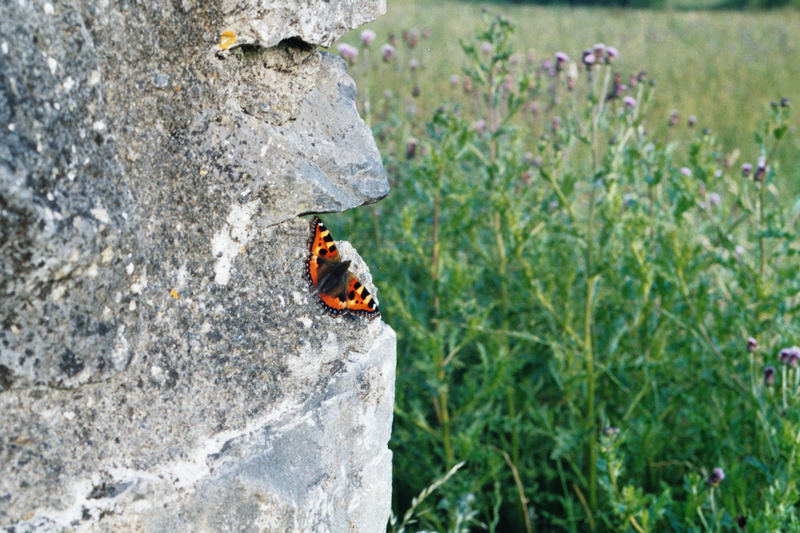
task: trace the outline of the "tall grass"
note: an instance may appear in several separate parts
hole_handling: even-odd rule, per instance
[[[515,51],[524,58],[531,51],[540,62],[560,49],[575,57],[585,47],[601,41],[623,51],[618,64],[619,69],[630,73],[646,69],[650,80],[656,82],[656,95],[647,125],[653,132],[665,134],[670,113],[677,110],[682,125],[694,114],[699,129],[710,128],[724,146],[742,147],[742,157],[754,158],[752,131],[758,125],[763,101],[780,94],[800,103],[800,72],[795,63],[800,54],[800,11],[791,9],[759,12],[720,11],[688,12],[587,8],[547,7],[532,5],[506,5],[501,12],[520,28],[512,38]],[[399,65],[416,58],[420,64],[418,75],[419,97],[411,98],[409,86],[391,84],[376,76],[359,78],[361,92],[373,85],[379,95],[385,87],[405,87],[409,92],[395,94],[425,116],[438,106],[450,74],[461,74],[461,51],[458,40],[471,38],[481,11],[480,3],[446,0],[440,1],[423,0],[414,2],[389,2],[387,15],[366,26],[380,36],[376,49],[393,33],[401,43],[402,30],[412,28],[429,28],[432,34],[413,49],[398,47]],[[795,136],[780,148],[779,157],[788,164],[800,168],[800,137]],[[357,44],[360,30],[345,37],[345,41]],[[795,192],[800,191],[799,181],[791,184]]]
[[[626,72],[618,61],[626,55],[602,46],[569,59],[517,52],[514,26],[507,18],[486,16],[474,35],[463,41],[458,79],[440,81],[435,92],[440,104],[430,113],[415,104],[433,71],[408,62],[431,35],[398,32],[392,52],[377,47],[386,36],[358,49],[342,49],[362,90],[360,108],[375,133],[393,184],[391,196],[375,206],[330,222],[356,243],[374,242],[361,250],[377,281],[384,318],[398,333],[398,372],[393,433],[396,531],[738,531],[791,531],[800,528],[797,510],[800,440],[800,349],[793,347],[800,333],[797,229],[800,203],[787,194],[787,181],[799,175],[780,159],[781,147],[792,143],[789,100],[761,101],[754,139],[740,149],[724,144],[699,122],[654,128],[658,89],[643,71]]]

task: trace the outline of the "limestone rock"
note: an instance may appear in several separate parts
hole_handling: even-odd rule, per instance
[[[328,47],[344,33],[374,19],[386,11],[386,0],[309,0],[305,2],[299,2],[295,0],[273,0],[267,3],[256,0],[246,0],[242,1],[224,0],[222,6],[226,30],[233,31],[239,43],[258,44],[262,46],[271,47],[286,39],[297,38],[305,42]]]
[[[381,2],[298,2],[196,4],[160,1],[147,3],[17,2],[0,4],[0,470],[0,526],[20,531],[98,530],[379,531],[389,513],[391,464],[387,443],[391,424],[394,368],[394,334],[381,320],[334,319],[320,312],[302,277],[309,223],[297,215],[343,210],[379,200],[389,189],[372,135],[355,112],[355,87],[340,59],[315,48],[385,9]],[[234,20],[246,21],[260,32],[251,44],[221,49],[218,41]],[[359,265],[358,256],[342,242],[350,257]]]

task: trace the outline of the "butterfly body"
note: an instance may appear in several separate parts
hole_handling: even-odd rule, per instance
[[[308,243],[309,253],[306,262],[306,277],[315,296],[324,309],[331,314],[336,315],[351,314],[374,318],[380,314],[376,300],[349,269],[351,261],[342,259],[331,234],[318,217],[314,217],[310,223],[311,233]]]

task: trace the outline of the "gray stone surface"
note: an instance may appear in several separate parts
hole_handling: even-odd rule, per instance
[[[343,210],[379,200],[389,189],[372,136],[355,111],[355,87],[342,61],[307,44],[329,44],[338,34],[382,12],[382,2],[298,2],[265,3],[152,2],[148,3],[5,2],[0,9],[0,526],[22,531],[75,529],[105,531],[382,531],[389,513],[391,464],[388,448],[394,381],[394,333],[379,320],[335,319],[320,312],[302,277],[309,223],[297,215]],[[372,291],[369,274],[351,247],[340,243]],[[220,34],[237,30],[237,46],[220,50]]]
[[[386,0],[308,0],[304,1],[290,0],[273,0],[269,2],[254,0],[223,0],[221,9],[224,17],[225,30],[233,31],[238,42],[271,47],[286,39],[297,38],[308,43],[324,46],[329,46],[344,33],[376,18],[386,12]]]

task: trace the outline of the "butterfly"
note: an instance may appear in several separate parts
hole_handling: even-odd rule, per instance
[[[310,223],[311,234],[308,240],[309,254],[307,258],[305,276],[318,301],[327,312],[333,315],[353,314],[373,318],[380,314],[378,305],[375,299],[366,288],[349,269],[351,260],[343,261],[329,231],[318,217],[314,217]]]

